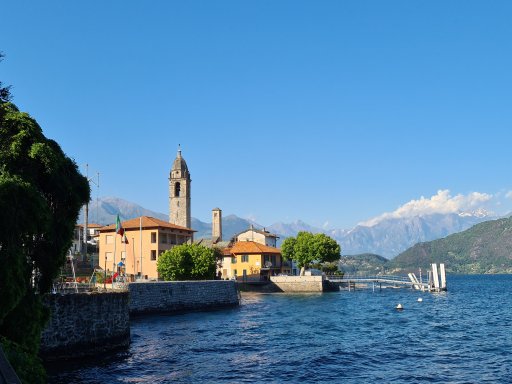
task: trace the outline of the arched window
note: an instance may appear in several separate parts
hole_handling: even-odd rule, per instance
[[[178,182],[175,183],[175,188],[174,195],[175,197],[179,197],[180,195],[180,183]]]

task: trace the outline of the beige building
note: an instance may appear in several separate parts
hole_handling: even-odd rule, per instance
[[[124,272],[131,281],[139,276],[150,279],[158,279],[157,264],[159,255],[174,246],[192,241],[194,230],[147,216],[143,216],[120,223],[124,230],[124,236],[117,234],[115,224],[100,228],[99,247],[100,266],[110,271]]]
[[[250,241],[259,243],[271,247],[277,247],[277,242],[278,236],[267,231],[265,229],[261,230],[256,229],[252,226],[247,230],[235,235],[235,239],[237,242]]]
[[[223,259],[220,276],[224,279],[236,278],[241,280],[252,281],[263,281],[268,280],[270,276],[276,275],[282,272],[283,265],[280,250],[274,247],[267,246],[263,244],[251,241],[240,241],[235,243],[232,247],[223,250]]]

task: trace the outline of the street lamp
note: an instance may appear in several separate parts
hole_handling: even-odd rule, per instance
[[[104,273],[104,288],[106,291],[106,287],[107,271],[107,255],[105,255]]]

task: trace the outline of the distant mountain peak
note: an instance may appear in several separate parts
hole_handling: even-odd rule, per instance
[[[464,217],[468,217],[470,216],[480,218],[490,217],[494,217],[497,215],[493,212],[487,210],[483,208],[481,208],[471,211],[463,211],[459,213],[459,216]]]
[[[251,225],[258,229],[263,229],[276,234],[282,240],[287,237],[296,236],[298,232],[303,231],[315,233],[324,233],[334,238],[341,246],[342,254],[357,254],[372,253],[382,255],[388,258],[392,258],[418,242],[423,242],[441,238],[466,229],[478,223],[488,220],[493,217],[493,213],[481,208],[473,211],[462,211],[458,213],[447,213],[419,214],[415,216],[399,217],[391,215],[386,217],[380,216],[377,221],[370,226],[361,224],[351,229],[332,229],[328,230],[312,226],[299,219],[291,223],[278,222],[265,227],[248,219],[244,219],[232,214],[223,217],[223,238],[228,241],[233,235],[248,229]],[[168,215],[148,210],[136,204],[117,197],[105,197],[95,201],[91,201],[89,205],[89,222],[106,225],[114,223],[118,213],[123,220],[143,216],[150,216],[164,220],[168,220]],[[211,224],[192,218],[192,228],[197,231],[194,238],[211,238]],[[83,223],[83,216],[78,221]]]

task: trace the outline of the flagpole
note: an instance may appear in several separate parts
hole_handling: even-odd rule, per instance
[[[126,239],[127,241],[126,233],[123,234],[124,246],[124,261],[122,260],[123,263],[125,268],[125,272],[124,276],[126,277],[126,273],[127,267],[126,262],[127,258],[126,247]]]
[[[135,249],[134,244],[134,239],[132,236],[132,253],[133,261],[132,265],[133,275],[133,281],[137,280],[136,279],[136,271],[135,267],[136,263]]]
[[[114,287],[114,280],[116,261],[116,252],[117,236],[117,232],[115,229],[114,236],[114,251],[113,264],[112,281],[112,290]]]
[[[139,232],[140,238],[140,279],[142,279],[142,244],[142,215],[140,218],[140,234]]]

